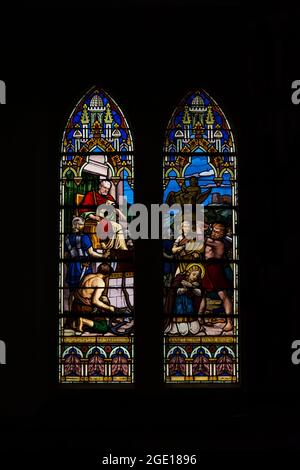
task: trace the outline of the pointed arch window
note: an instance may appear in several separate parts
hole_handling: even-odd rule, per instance
[[[60,259],[59,282],[59,379],[60,383],[132,383],[134,379],[133,357],[134,299],[134,275],[133,244],[122,226],[122,198],[127,198],[128,204],[133,204],[134,160],[132,135],[126,119],[119,106],[104,90],[93,87],[77,103],[67,122],[63,135],[60,164]],[[104,221],[103,203],[111,209],[111,215]]]
[[[163,240],[164,272],[164,376],[167,383],[204,384],[214,384],[235,383],[239,382],[238,323],[238,273],[237,212],[237,157],[234,138],[229,122],[215,100],[203,88],[187,94],[174,111],[167,127],[163,152],[163,174],[164,202],[170,205],[178,204],[182,207],[186,204],[192,204],[193,214],[190,220],[182,220],[177,237]],[[196,206],[201,204],[203,208],[203,220],[198,219],[195,215]],[[176,219],[173,212],[172,234],[176,228]]]

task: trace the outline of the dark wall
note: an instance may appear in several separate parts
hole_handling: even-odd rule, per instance
[[[296,10],[255,9],[248,5],[239,6],[236,2],[216,3],[204,6],[194,2],[154,4],[141,7],[126,2],[107,9],[99,5],[84,9],[28,9],[7,14],[8,29],[3,38],[9,46],[4,52],[0,76],[7,82],[7,105],[0,108],[2,159],[3,303],[0,336],[7,344],[7,365],[0,366],[1,396],[0,408],[4,432],[2,442],[6,448],[20,448],[24,453],[32,451],[32,442],[55,459],[65,446],[64,455],[82,457],[85,451],[92,460],[110,449],[173,451],[180,448],[201,451],[212,449],[294,449],[300,437],[297,428],[300,365],[291,364],[291,341],[299,338],[297,220],[298,185],[297,162],[297,135],[300,108],[291,103],[291,82],[297,79],[297,63]],[[241,297],[242,384],[238,390],[168,389],[162,384],[161,309],[162,287],[159,280],[161,262],[159,241],[141,241],[137,243],[136,309],[138,313],[136,339],[136,386],[132,389],[84,389],[62,388],[56,384],[56,356],[58,192],[58,168],[60,141],[65,121],[76,102],[88,88],[97,83],[114,97],[128,118],[136,144],[136,200],[144,204],[159,203],[162,196],[161,177],[162,171],[161,152],[165,126],[176,104],[192,88],[203,87],[213,96],[225,112],[235,132],[239,154]],[[92,442],[95,453],[88,453]]]

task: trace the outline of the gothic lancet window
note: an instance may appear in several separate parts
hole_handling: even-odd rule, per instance
[[[214,384],[235,383],[239,382],[238,355],[238,263],[237,240],[237,158],[234,138],[229,124],[224,114],[213,98],[201,89],[189,93],[174,111],[167,128],[164,146],[163,167],[164,202],[170,205],[175,204],[181,208],[190,203],[193,210],[190,219],[181,218],[180,227],[176,226],[176,211],[172,213],[170,237],[163,240],[164,274],[164,376],[167,383],[204,384]],[[197,205],[203,207],[202,218],[198,218],[195,211]]]
[[[122,112],[116,103],[104,90],[92,88],[79,101],[68,119],[63,136],[60,164],[60,237],[59,336],[59,382],[64,383],[132,383],[134,378],[133,361],[133,324],[134,290],[133,243],[122,224],[124,217],[122,205],[125,197],[129,206],[133,203],[133,184],[134,180],[133,143],[130,129]]]

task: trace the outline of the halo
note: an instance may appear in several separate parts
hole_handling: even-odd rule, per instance
[[[185,270],[187,272],[189,272],[193,267],[197,267],[200,271],[200,275],[201,279],[203,278],[205,273],[205,269],[203,265],[200,263],[191,263],[189,264],[188,264]]]

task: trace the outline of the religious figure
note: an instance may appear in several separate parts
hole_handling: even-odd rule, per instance
[[[98,207],[105,204],[113,206],[115,214],[119,217],[120,220],[125,220],[125,216],[118,207],[118,205],[116,201],[110,193],[111,185],[110,181],[100,179],[98,191],[89,191],[84,197],[79,208],[79,214],[85,221],[85,232],[93,234],[95,240],[96,228],[97,224],[101,223],[102,233],[111,231],[113,235],[108,238],[100,240],[100,246],[104,251],[104,256],[109,256],[111,249],[122,250],[128,250],[125,240],[122,225],[104,216],[106,215],[96,210]]]
[[[202,193],[201,188],[198,184],[198,178],[193,175],[190,179],[190,185],[186,186],[185,180],[183,183],[180,190],[176,192],[172,191],[167,195],[166,203],[170,206],[176,203],[181,205],[188,204],[200,204],[208,197],[211,192],[211,188],[210,188]]]
[[[185,262],[188,261],[195,260],[200,258],[200,254],[204,248],[204,242],[203,237],[194,236],[192,232],[192,227],[190,221],[183,221],[181,225],[182,233],[175,241],[172,248],[172,252],[176,259],[178,259],[179,263],[176,273],[177,274],[184,271],[186,266]]]
[[[220,223],[213,223],[212,230],[210,235],[205,238],[205,250],[204,254],[205,260],[205,273],[202,281],[202,285],[206,293],[207,292],[216,292],[222,301],[224,307],[225,313],[227,316],[223,331],[226,332],[232,331],[233,326],[231,317],[233,313],[233,307],[231,298],[227,291],[232,289],[232,285],[226,276],[224,269],[224,265],[226,261],[225,254],[225,243],[224,239],[226,232],[225,226]],[[203,301],[203,309],[205,310],[206,306],[205,295]]]
[[[74,292],[78,287],[81,280],[85,275],[92,273],[91,259],[103,258],[101,254],[94,250],[91,240],[88,234],[83,234],[84,224],[84,220],[80,217],[74,217],[72,221],[72,233],[65,236],[65,256],[68,261],[67,267],[66,280],[69,290],[69,310],[71,310]]]
[[[132,327],[132,319],[127,316],[133,312],[126,307],[117,307],[110,305],[110,301],[105,294],[106,286],[106,279],[110,276],[112,269],[108,263],[102,263],[98,266],[97,273],[89,274],[84,277],[74,295],[74,299],[72,305],[72,312],[79,315],[78,321],[74,320],[73,327],[80,333],[84,332],[84,327],[87,327],[97,333],[104,334],[110,331],[118,335],[118,327],[122,326],[129,335],[129,331]],[[122,315],[126,318],[117,319],[115,315]],[[109,317],[114,314],[114,321]],[[84,318],[88,315],[94,318]],[[128,324],[128,328],[123,327]]]
[[[185,336],[189,333],[195,335],[201,332],[205,332],[201,319],[198,315],[202,309],[203,295],[201,283],[201,279],[204,274],[204,267],[199,263],[192,263],[187,265],[185,271],[176,275],[165,301],[164,309],[167,316],[165,327],[165,334],[177,334]]]

